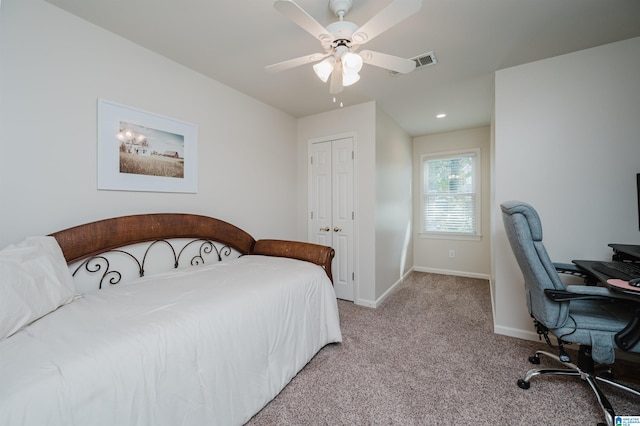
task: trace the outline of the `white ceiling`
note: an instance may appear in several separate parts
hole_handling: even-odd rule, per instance
[[[373,100],[411,135],[415,136],[489,124],[493,105],[493,77],[496,70],[634,37],[640,36],[640,0],[424,0],[419,12],[366,44],[366,49],[408,58],[434,50],[438,63],[404,75],[393,75],[382,69],[367,65],[362,69],[360,82],[343,90],[342,101],[346,106]],[[323,52],[318,41],[278,12],[270,0],[45,0],[50,3],[296,117],[302,117],[338,108],[332,101],[327,85],[317,79],[310,64],[274,74],[265,71],[264,66],[312,53]],[[389,4],[392,0],[354,0],[352,9],[345,19],[361,25]],[[323,26],[337,20],[328,7],[328,0],[294,0]],[[449,114],[444,120],[434,118],[439,111]]]

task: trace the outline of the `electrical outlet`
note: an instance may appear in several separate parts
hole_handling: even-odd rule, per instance
[[[455,256],[455,250],[451,249],[449,251],[449,256],[450,258],[454,258]]]

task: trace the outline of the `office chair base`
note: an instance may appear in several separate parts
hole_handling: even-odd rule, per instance
[[[614,422],[615,414],[613,408],[604,394],[599,388],[596,382],[599,381],[628,392],[640,397],[640,392],[634,389],[613,381],[606,377],[594,373],[593,362],[587,352],[590,348],[581,346],[579,353],[579,365],[569,362],[561,360],[559,356],[545,351],[538,351],[528,359],[532,364],[540,364],[540,355],[543,355],[554,360],[568,368],[563,369],[547,368],[535,368],[528,371],[523,379],[518,379],[517,384],[522,389],[530,389],[530,380],[534,377],[540,375],[562,375],[578,377],[588,383],[595,395],[599,405],[603,412],[607,426],[614,426]]]

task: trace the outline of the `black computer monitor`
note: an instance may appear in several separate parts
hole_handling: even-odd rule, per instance
[[[639,228],[640,230],[640,174],[639,172],[636,176],[637,182],[637,194],[638,212]]]

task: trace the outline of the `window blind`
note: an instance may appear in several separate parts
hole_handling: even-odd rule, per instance
[[[476,165],[477,155],[472,152],[451,155],[423,158],[423,232],[430,233],[450,233],[475,235],[477,231],[477,208],[479,199],[476,182]]]

